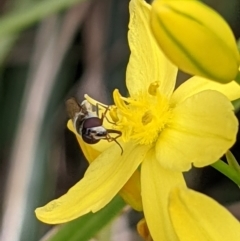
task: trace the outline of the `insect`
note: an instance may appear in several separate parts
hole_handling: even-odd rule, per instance
[[[80,105],[76,98],[72,97],[66,101],[66,107],[68,115],[72,119],[74,127],[78,133],[82,137],[83,141],[89,144],[95,144],[102,140],[106,140],[110,142],[114,141],[121,149],[121,156],[124,150],[117,140],[122,134],[119,130],[107,129],[103,126],[104,117],[109,123],[116,124],[111,122],[110,122],[106,116],[108,109],[109,111],[109,106],[102,106],[105,110],[101,117],[99,117],[98,104],[96,107],[96,112],[93,111],[92,106],[86,99]],[[109,134],[117,134],[113,137]]]

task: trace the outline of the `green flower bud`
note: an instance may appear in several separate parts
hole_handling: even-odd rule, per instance
[[[223,18],[216,12],[199,1],[193,0],[155,0],[153,3],[151,13],[151,22],[150,22],[153,34],[162,50],[169,59],[183,71],[193,75],[197,75],[211,79],[219,82],[226,83],[232,81],[237,76],[239,65],[239,55],[234,36],[230,28]]]

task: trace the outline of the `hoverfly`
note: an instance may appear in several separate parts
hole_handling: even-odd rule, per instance
[[[121,149],[121,154],[123,153],[123,149],[117,140],[122,134],[119,130],[107,129],[103,126],[104,117],[109,123],[116,124],[109,121],[106,116],[108,109],[109,111],[109,106],[102,106],[105,110],[100,119],[98,112],[98,106],[96,106],[96,112],[94,112],[91,104],[85,99],[80,105],[75,97],[70,97],[66,102],[66,107],[68,115],[72,119],[74,128],[77,132],[87,144],[95,144],[102,140],[106,140],[109,142],[114,141]],[[109,134],[117,134],[114,138]]]

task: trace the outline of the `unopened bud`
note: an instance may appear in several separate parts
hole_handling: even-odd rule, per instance
[[[237,75],[239,66],[239,55],[234,36],[230,28],[223,18],[219,14],[209,7],[199,1],[193,0],[155,0],[153,3],[151,13],[151,22],[150,22],[153,34],[162,50],[169,59],[183,71],[193,75],[197,75],[211,79],[219,82],[226,83],[234,80]]]

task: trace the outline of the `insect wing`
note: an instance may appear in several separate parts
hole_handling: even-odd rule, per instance
[[[81,105],[80,105],[76,99],[77,98],[72,97],[70,98],[66,101],[66,108],[69,118],[71,118],[73,121],[77,114],[78,115],[80,112],[81,114],[82,109]]]

